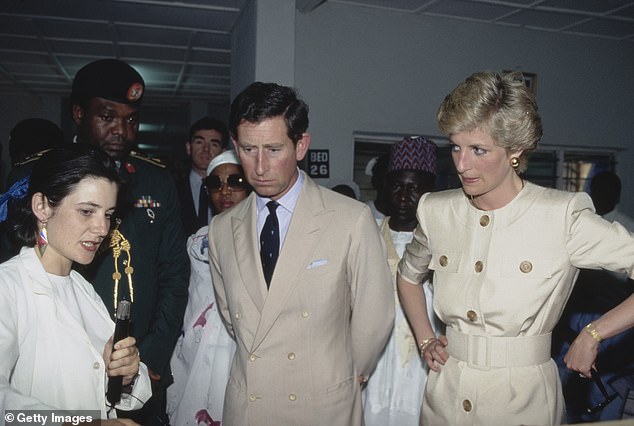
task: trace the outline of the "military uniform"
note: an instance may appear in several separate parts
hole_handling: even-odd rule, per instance
[[[136,339],[143,360],[154,373],[161,375],[161,381],[167,386],[171,381],[169,363],[172,351],[180,332],[181,324],[187,302],[189,269],[189,263],[186,251],[186,239],[181,225],[178,198],[171,176],[162,165],[133,152],[121,163],[120,172],[125,182],[120,195],[120,210],[117,215],[120,223],[114,225],[130,245],[130,259],[125,251],[119,255],[117,268],[121,276],[118,286],[118,299],[133,299],[132,315],[132,333]],[[115,262],[111,247],[90,265],[89,278],[109,310],[114,313]],[[132,266],[132,295],[125,270],[126,266]]]
[[[165,390],[172,381],[170,369],[170,358],[179,334],[188,296],[189,262],[186,250],[186,241],[180,218],[179,202],[172,176],[161,163],[133,152],[124,155],[123,151],[134,145],[138,131],[137,113],[145,91],[145,84],[141,75],[129,65],[117,59],[102,59],[85,65],[75,75],[71,95],[73,119],[77,126],[77,142],[99,146],[116,161],[124,183],[119,193],[116,216],[107,244],[102,244],[103,250],[86,269],[85,274],[103,300],[110,312],[114,313],[116,304],[124,297],[132,302],[131,333],[136,338],[142,361],[161,379],[153,382],[153,395],[141,411],[127,416],[144,425],[167,422],[165,407]]]

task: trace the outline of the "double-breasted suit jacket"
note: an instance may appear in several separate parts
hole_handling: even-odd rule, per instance
[[[260,261],[256,219],[256,198],[254,193],[232,209],[212,219],[209,230],[210,258],[218,307],[231,335],[236,339],[237,347],[226,392],[223,421],[227,425],[363,425],[358,376],[371,373],[392,329],[394,312],[392,284],[384,247],[375,222],[367,206],[317,185],[304,175],[304,183],[287,232],[268,292]]]

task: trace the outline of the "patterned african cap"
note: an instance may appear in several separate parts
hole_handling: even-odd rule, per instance
[[[427,172],[436,175],[436,156],[437,146],[432,141],[420,136],[410,136],[405,138],[400,142],[395,143],[391,148],[388,168],[388,172],[399,170],[413,170]]]

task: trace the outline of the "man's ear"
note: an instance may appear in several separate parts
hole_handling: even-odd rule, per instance
[[[191,156],[191,142],[189,141],[187,141],[185,145],[186,154],[189,156]]]
[[[297,142],[295,147],[296,151],[296,160],[299,161],[303,160],[308,150],[310,143],[311,139],[309,133],[303,133],[301,137]]]
[[[79,105],[77,104],[73,104],[72,107],[72,117],[75,124],[79,126],[84,116],[84,112],[83,108]]]
[[[32,197],[31,202],[31,207],[34,214],[39,221],[44,223],[47,222],[51,215],[51,208],[45,195],[40,192],[36,192]]]

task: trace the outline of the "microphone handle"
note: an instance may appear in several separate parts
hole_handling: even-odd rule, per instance
[[[122,382],[123,376],[112,376],[114,377],[109,377],[106,395],[108,402],[112,405],[114,405],[120,401],[122,390]],[[129,336],[129,319],[117,319],[113,340],[113,345],[119,341]]]

